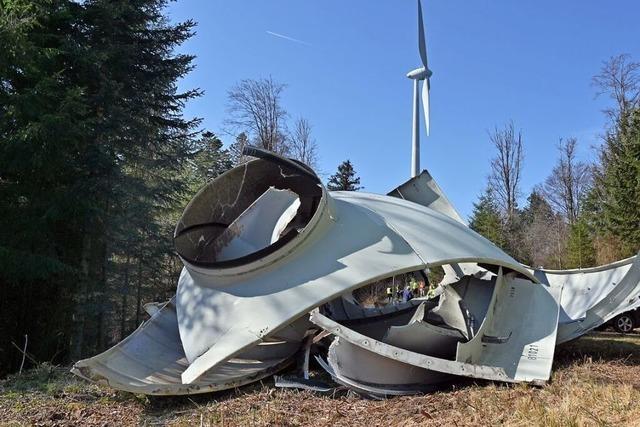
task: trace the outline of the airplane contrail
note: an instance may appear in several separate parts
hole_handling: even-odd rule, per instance
[[[311,44],[301,40],[281,34],[267,30],[266,33],[275,37],[281,38],[290,41],[308,46],[311,46]]]

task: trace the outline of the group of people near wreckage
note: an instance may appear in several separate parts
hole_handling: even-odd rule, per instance
[[[403,302],[407,302],[412,299],[418,297],[424,297],[429,295],[430,289],[423,280],[418,281],[415,277],[411,277],[408,284],[404,285],[404,287],[398,286],[388,286],[386,290],[387,299],[388,303]]]

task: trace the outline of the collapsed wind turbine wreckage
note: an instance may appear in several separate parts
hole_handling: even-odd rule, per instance
[[[126,339],[100,355],[77,362],[72,371],[83,378],[103,382],[117,389],[152,395],[183,395],[229,389],[263,379],[302,359],[304,379],[279,383],[284,386],[318,387],[306,381],[312,343],[330,340],[330,345],[315,358],[336,382],[367,396],[389,396],[427,391],[458,376],[510,382],[544,383],[549,378],[556,344],[576,338],[625,311],[640,305],[640,255],[598,268],[563,271],[536,270],[520,264],[489,241],[469,229],[428,172],[419,173],[419,81],[423,81],[422,102],[428,134],[430,80],[421,8],[418,0],[419,53],[423,66],[407,74],[414,80],[412,178],[385,196],[358,192],[328,192],[312,169],[302,163],[251,147],[244,153],[255,158],[208,183],[187,206],[175,230],[175,248],[184,264],[175,296],[168,303],[144,306],[151,317]],[[446,271],[435,298],[418,298],[402,304],[366,308],[353,297],[353,290],[406,273],[422,275],[435,266]]]
[[[336,382],[368,396],[384,396],[422,392],[458,376],[510,382],[544,383],[549,378],[556,344],[574,339],[640,303],[640,256],[597,268],[562,271],[534,270],[519,263],[490,242],[467,227],[426,170],[386,195],[327,191],[313,171],[302,163],[251,147],[245,152],[254,159],[225,173],[202,188],[186,208],[175,230],[175,247],[184,264],[175,297],[167,303],[146,306],[151,317],[126,339],[100,355],[75,363],[74,374],[123,390],[153,395],[193,394],[227,389],[257,381],[284,369],[301,356],[308,362],[310,345],[321,338],[331,341],[327,351],[316,358]],[[447,274],[438,286],[438,296],[378,307],[363,307],[351,293],[374,282],[409,272],[421,272],[441,265]]]

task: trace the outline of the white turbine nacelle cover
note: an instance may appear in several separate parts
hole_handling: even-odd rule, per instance
[[[424,80],[430,78],[433,74],[431,70],[426,69],[425,67],[421,67],[421,68],[416,69],[408,73],[407,72],[407,77],[414,80]]]
[[[175,299],[166,304],[149,306],[152,317],[118,345],[95,357],[76,363],[73,372],[90,380],[103,381],[118,389],[147,394],[188,394],[227,389],[261,379],[290,365],[305,340],[310,321],[335,337],[322,364],[336,381],[362,393],[374,395],[406,394],[428,390],[432,385],[460,376],[512,382],[545,382],[549,377],[560,324],[563,340],[575,337],[623,310],[626,302],[639,300],[640,261],[626,261],[591,273],[553,272],[528,269],[467,227],[435,181],[426,171],[385,196],[358,192],[328,192],[313,171],[299,163],[262,150],[250,149],[248,154],[259,158],[232,169],[206,185],[187,206],[175,230],[175,246],[184,264]],[[360,306],[351,293],[356,289],[387,278],[438,266],[448,268],[438,298],[374,309]],[[585,277],[592,292],[588,294],[577,290]],[[618,285],[600,284],[614,277]]]

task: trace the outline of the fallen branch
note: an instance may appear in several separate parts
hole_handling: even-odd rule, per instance
[[[19,371],[19,375],[21,375],[23,368],[25,360],[27,347],[28,343],[28,336],[29,335],[25,334],[25,340],[24,347],[22,351],[23,354],[21,363]]]
[[[24,359],[25,357],[29,359],[32,362],[37,365],[39,363],[33,357],[26,352],[26,342],[25,344],[25,348],[24,350],[19,347],[15,342],[11,341],[11,344],[19,351],[23,354],[23,361],[22,361],[24,364]],[[22,370],[22,365],[21,368]]]

